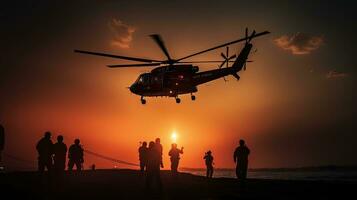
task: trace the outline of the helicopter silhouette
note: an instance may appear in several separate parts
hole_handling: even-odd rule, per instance
[[[240,79],[238,72],[246,69],[246,63],[251,61],[247,60],[253,46],[251,42],[252,39],[270,33],[269,31],[266,31],[258,33],[254,30],[249,36],[247,27],[245,30],[245,37],[240,39],[236,40],[195,53],[178,59],[172,59],[160,35],[156,34],[150,35],[166,56],[167,60],[160,60],[123,56],[97,52],[78,50],[73,51],[77,53],[87,54],[114,58],[140,62],[139,64],[134,64],[106,65],[111,68],[136,67],[156,67],[149,72],[140,74],[136,81],[129,87],[130,91],[135,94],[141,96],[141,103],[146,105],[146,101],[145,97],[174,97],[177,103],[181,102],[179,95],[187,94],[191,94],[191,98],[194,102],[196,98],[194,94],[198,91],[197,86],[229,75],[233,76],[238,80]],[[244,46],[238,56],[235,55],[229,56],[227,47],[226,54],[221,53],[221,55],[224,59],[224,61],[182,61],[187,59],[213,50],[231,45],[245,40]],[[199,63],[221,63],[217,69],[199,72],[199,67],[192,64],[198,64]],[[233,63],[230,68],[228,64],[232,62]],[[235,61],[230,61],[235,58]],[[225,68],[222,67],[226,64]]]

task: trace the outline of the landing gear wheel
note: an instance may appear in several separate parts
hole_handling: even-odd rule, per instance
[[[193,95],[191,95],[191,100],[194,101],[196,100],[196,97]]]
[[[180,103],[181,102],[180,98],[177,97],[175,100],[176,100],[176,103]]]
[[[141,101],[141,102],[143,105],[146,104],[146,101],[142,96]]]

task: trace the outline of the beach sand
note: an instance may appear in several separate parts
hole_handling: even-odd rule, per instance
[[[174,179],[169,171],[161,171],[161,175],[163,183],[163,189],[161,192],[157,189],[147,190],[145,187],[145,176],[138,171],[134,170],[126,170],[107,170],[85,171],[78,173],[66,173],[62,180],[54,184],[49,184],[46,175],[42,180],[36,172],[15,172],[0,174],[1,180],[1,199],[61,199],[65,200],[70,199],[83,199],[87,200],[94,199],[179,199],[260,199],[264,198],[285,199],[305,199],[309,198],[326,199],[351,199],[355,194],[354,192],[357,188],[357,182],[327,181],[309,181],[249,179],[244,188],[236,179],[226,178],[222,178],[206,179],[205,177],[197,176],[186,173],[180,173],[176,180]]]

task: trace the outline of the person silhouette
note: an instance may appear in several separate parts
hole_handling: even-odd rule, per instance
[[[174,143],[171,145],[172,147],[168,154],[170,156],[171,166],[171,172],[174,172],[172,173],[177,174],[178,170],[178,167],[180,158],[180,154],[183,154],[183,147],[180,148],[182,149],[178,149],[177,147],[177,144]]]
[[[146,188],[149,189],[150,189],[154,181],[155,182],[156,182],[158,187],[161,192],[162,188],[162,183],[160,175],[161,156],[159,151],[157,151],[156,145],[152,140],[149,144],[149,146],[147,152],[147,161],[146,176]]]
[[[5,132],[4,128],[0,123],[0,167],[3,167],[1,166],[2,162],[2,153],[4,149],[5,145]]]
[[[147,152],[148,154],[147,142],[143,142],[141,148],[140,146],[138,150],[139,154],[140,167],[140,171],[143,172],[144,172],[146,167],[147,161]]]
[[[212,178],[214,169],[213,166],[213,161],[214,159],[212,155],[212,152],[209,150],[210,151],[206,152],[204,157],[202,158],[205,160],[206,170],[207,168],[206,173],[206,177],[208,178]]]
[[[74,144],[71,145],[69,149],[68,156],[69,159],[68,164],[68,170],[71,172],[75,164],[76,166],[77,171],[81,171],[83,162],[84,162],[83,155],[83,151],[84,151],[81,145],[80,146],[80,141],[79,139],[75,139]]]
[[[64,172],[66,164],[66,159],[67,147],[65,143],[63,143],[63,139],[64,139],[62,135],[59,135],[57,138],[57,143],[54,144],[54,166],[56,173],[60,173],[59,174]]]
[[[164,166],[162,160],[163,151],[163,147],[162,147],[160,138],[156,138],[155,143],[155,147],[158,152],[160,155],[160,165],[162,169]]]
[[[245,181],[247,177],[248,161],[248,156],[250,153],[250,152],[249,148],[245,145],[245,141],[241,139],[239,142],[239,144],[240,146],[235,149],[233,157],[235,164],[236,162],[236,175],[239,180]]]
[[[45,131],[44,137],[40,139],[36,146],[36,149],[38,153],[38,171],[42,174],[45,170],[46,167],[49,172],[52,171],[53,166],[52,162],[53,148],[53,143],[51,139],[51,134],[48,130],[46,133]]]

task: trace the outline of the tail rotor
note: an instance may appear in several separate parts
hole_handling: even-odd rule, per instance
[[[229,68],[229,61],[237,57],[236,56],[235,54],[231,56],[229,56],[229,47],[226,47],[226,54],[223,53],[223,52],[220,54],[221,56],[224,60],[220,66],[219,67],[220,70],[224,65],[225,63],[227,68],[228,66]]]
[[[227,69],[229,66],[230,59],[231,60],[235,58],[236,58],[236,54],[235,54],[231,56],[229,56],[229,48],[227,45],[226,50],[226,54],[223,53],[223,52],[220,54],[221,56],[224,60],[220,66],[219,67],[220,70],[225,64]],[[222,78],[226,81],[228,81],[225,78],[225,77]]]

